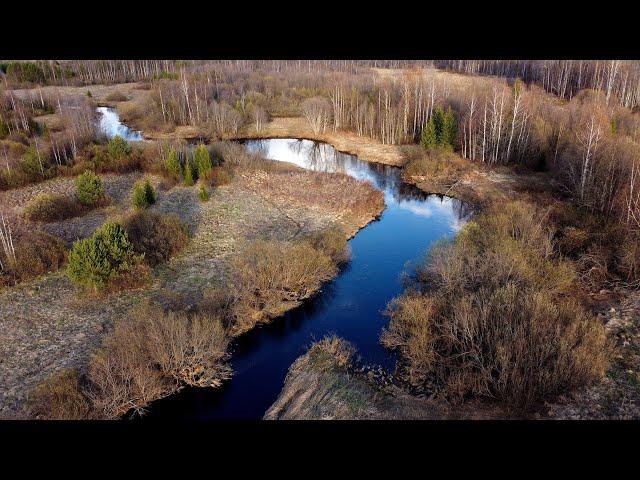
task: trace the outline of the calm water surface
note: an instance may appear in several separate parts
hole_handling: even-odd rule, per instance
[[[402,274],[423,257],[436,240],[455,235],[468,215],[465,205],[454,199],[425,194],[401,182],[399,169],[358,160],[355,156],[339,153],[330,146],[305,140],[285,139],[245,141],[246,148],[253,151],[261,150],[268,158],[293,163],[307,169],[326,172],[343,172],[360,180],[367,181],[384,192],[386,207],[380,219],[369,224],[349,242],[352,253],[351,260],[335,280],[324,287],[322,292],[299,308],[265,326],[260,327],[243,336],[234,344],[231,361],[234,372],[234,377],[219,389],[186,389],[175,395],[154,403],[145,419],[260,419],[281,391],[288,367],[316,340],[329,333],[334,333],[354,343],[365,363],[381,365],[392,372],[395,364],[394,356],[379,345],[379,336],[389,319],[382,314],[388,302],[402,291]]]
[[[98,130],[109,138],[119,136],[128,141],[143,141],[144,139],[141,132],[133,130],[128,127],[121,122],[115,109],[108,107],[98,107],[97,110],[99,116],[98,125]]]

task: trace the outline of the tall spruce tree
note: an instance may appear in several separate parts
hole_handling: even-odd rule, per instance
[[[440,137],[440,143],[444,146],[453,147],[454,145],[457,132],[457,128],[455,116],[453,111],[450,106],[444,114],[443,113],[442,129]]]
[[[212,170],[212,163],[210,155],[208,150],[205,145],[200,144],[196,149],[194,155],[194,160],[198,175],[199,178],[206,178]]]
[[[183,173],[182,168],[177,151],[173,147],[169,152],[168,156],[165,162],[165,169],[174,180],[179,181]]]
[[[433,148],[438,144],[437,136],[434,122],[432,117],[422,130],[420,144],[425,148]]]
[[[193,165],[189,158],[187,157],[185,161],[184,170],[184,185],[187,186],[191,186],[195,184],[195,174]]]

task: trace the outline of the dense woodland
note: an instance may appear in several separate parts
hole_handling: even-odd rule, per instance
[[[465,61],[435,62],[436,66],[472,74],[496,75],[507,78],[460,75],[444,76],[431,68],[430,62],[256,61],[42,61],[2,63],[4,86],[0,88],[0,136],[3,140],[0,154],[4,164],[0,187],[9,188],[50,176],[72,164],[84,146],[94,141],[94,117],[89,97],[45,94],[37,88],[19,100],[10,88],[37,84],[78,85],[135,81],[147,82],[151,100],[122,107],[123,118],[145,129],[169,130],[177,125],[197,125],[207,136],[221,138],[251,127],[260,132],[272,117],[304,115],[315,132],[346,130],[377,139],[384,144],[408,144],[420,142],[435,110],[451,111],[456,119],[449,145],[464,157],[488,165],[514,164],[552,172],[567,194],[583,207],[620,220],[634,230],[640,229],[640,195],[637,183],[640,170],[640,119],[629,107],[636,107],[640,92],[639,62],[605,61]],[[64,123],[61,132],[48,132],[31,120],[35,115],[60,112]],[[381,76],[369,67],[403,67]]]

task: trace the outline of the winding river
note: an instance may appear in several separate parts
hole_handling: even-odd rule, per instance
[[[393,371],[395,360],[394,355],[379,344],[379,335],[389,320],[383,313],[389,301],[403,291],[402,275],[426,254],[435,241],[455,235],[470,214],[467,207],[458,200],[426,194],[402,182],[399,168],[363,161],[354,156],[338,152],[329,145],[307,140],[287,139],[270,139],[244,141],[247,150],[260,151],[269,159],[289,162],[304,168],[324,172],[342,172],[362,181],[367,181],[384,193],[386,208],[378,220],[371,222],[350,240],[351,260],[335,279],[324,286],[322,292],[299,307],[267,325],[261,326],[240,337],[232,347],[231,363],[234,377],[217,389],[186,388],[177,394],[153,403],[143,420],[182,419],[260,419],[275,400],[283,386],[288,368],[313,342],[330,333],[334,333],[354,343],[364,363]],[[101,126],[105,132],[118,131],[115,127]],[[114,116],[103,115],[103,120]],[[112,109],[116,121],[121,125]]]

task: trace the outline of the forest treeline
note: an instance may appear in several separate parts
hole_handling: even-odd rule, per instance
[[[587,88],[605,92],[607,99],[614,95],[619,99],[623,106],[634,109],[640,106],[640,62],[636,61],[614,60],[438,60],[433,63],[437,67],[463,73],[475,75],[490,75],[511,78],[519,78],[528,83],[535,83],[543,87],[547,91],[561,97],[570,99],[581,90]]]
[[[379,75],[370,69],[349,73],[328,68],[311,74],[300,68],[264,71],[270,66],[245,71],[241,64],[229,63],[200,68],[191,74],[183,70],[176,79],[161,79],[153,83],[152,102],[128,114],[147,122],[146,127],[158,128],[162,125],[197,125],[213,136],[238,133],[242,128],[253,127],[259,132],[272,116],[304,115],[315,133],[346,130],[374,138],[386,144],[418,143],[435,112],[452,112],[455,124],[448,143],[465,158],[490,165],[517,164],[540,170],[550,170],[562,186],[580,205],[603,214],[617,216],[635,228],[640,228],[640,200],[637,183],[640,166],[640,118],[622,104],[615,94],[600,90],[584,89],[566,102],[518,79],[511,81],[501,78],[444,75],[435,70],[405,70],[389,76]]]
[[[446,145],[474,162],[489,165],[518,165],[551,172],[561,188],[580,206],[620,222],[633,232],[640,232],[640,117],[628,107],[635,105],[640,87],[637,62],[615,61],[437,61],[434,65],[452,70],[500,76],[457,75],[429,68],[433,62],[331,61],[122,61],[6,62],[0,65],[6,85],[0,88],[0,139],[4,139],[0,153],[5,165],[0,176],[0,186],[5,189],[49,177],[73,164],[78,155],[95,140],[94,114],[87,96],[61,96],[33,88],[29,95],[18,98],[10,87],[29,83],[85,84],[142,81],[150,94],[120,105],[121,118],[145,130],[169,130],[180,125],[195,125],[204,137],[219,138],[236,135],[247,128],[260,132],[274,116],[304,116],[315,133],[344,130],[376,139],[385,144],[415,144],[432,136],[431,144],[443,143],[430,131],[441,113],[447,120]],[[50,133],[33,121],[34,116],[55,112],[60,114],[64,128]]]

